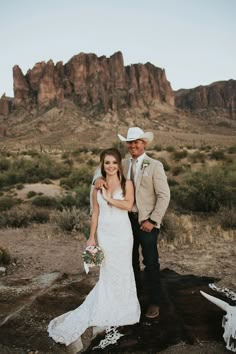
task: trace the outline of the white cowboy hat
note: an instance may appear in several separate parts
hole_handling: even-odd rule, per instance
[[[137,127],[132,127],[128,129],[127,138],[123,137],[122,135],[118,134],[119,139],[124,142],[125,141],[127,142],[136,140],[138,139],[148,141],[146,142],[151,143],[153,139],[153,133],[151,132],[144,132],[141,128]]]

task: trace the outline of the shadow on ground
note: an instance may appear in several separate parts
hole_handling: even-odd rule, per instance
[[[81,304],[96,281],[97,275],[94,271],[88,275],[80,274],[73,276],[56,272],[48,274],[44,274],[36,278],[15,279],[8,280],[1,277],[0,286],[0,354],[25,354],[31,352],[46,354],[54,353],[58,354],[69,353],[64,346],[54,343],[47,335],[47,325],[51,319],[61,314],[74,309]],[[87,349],[85,353],[97,353],[101,352],[108,353],[155,353],[180,343],[185,343],[190,345],[204,341],[224,343],[222,337],[223,331],[221,325],[224,312],[209,302],[199,294],[201,290],[223,299],[219,294],[215,294],[213,290],[209,289],[208,284],[218,280],[207,277],[198,277],[191,275],[182,275],[165,268],[162,272],[163,296],[160,316],[158,320],[147,321],[142,315],[140,323],[132,326],[119,327],[119,331],[125,335],[119,339],[117,344],[101,349],[92,350],[93,347],[98,345],[103,336],[96,337]],[[146,292],[140,299],[143,314],[147,305]]]

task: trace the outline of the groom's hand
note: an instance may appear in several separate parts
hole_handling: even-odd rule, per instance
[[[96,179],[96,180],[94,184],[94,187],[98,190],[100,190],[104,187],[106,190],[108,187],[108,186],[105,180],[101,178],[100,178]]]
[[[141,230],[147,232],[151,232],[152,230],[155,226],[154,224],[147,220],[143,221],[140,227]]]

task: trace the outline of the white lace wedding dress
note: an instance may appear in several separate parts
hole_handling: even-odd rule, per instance
[[[97,198],[100,210],[97,230],[98,244],[103,250],[105,257],[100,269],[99,281],[88,295],[83,303],[76,309],[66,313],[52,320],[49,324],[48,329],[49,335],[57,342],[68,345],[79,339],[83,332],[89,327],[93,326],[100,327],[119,326],[137,323],[140,317],[140,306],[137,297],[136,289],[132,265],[132,254],[133,238],[132,231],[127,211],[111,206],[110,207],[99,192]],[[112,197],[118,199],[123,199],[121,189]]]

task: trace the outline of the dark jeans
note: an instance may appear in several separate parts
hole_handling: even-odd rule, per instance
[[[160,268],[158,251],[157,246],[157,240],[159,232],[159,229],[155,228],[150,232],[146,232],[141,230],[138,221],[138,216],[133,213],[129,213],[131,223],[134,237],[133,256],[133,266],[136,284],[138,295],[139,295],[141,288],[140,260],[139,257],[139,247],[141,244],[141,248],[143,257],[143,263],[145,266],[145,274],[147,282],[147,286],[149,290],[149,303],[151,304],[160,305],[161,292],[160,275]]]

